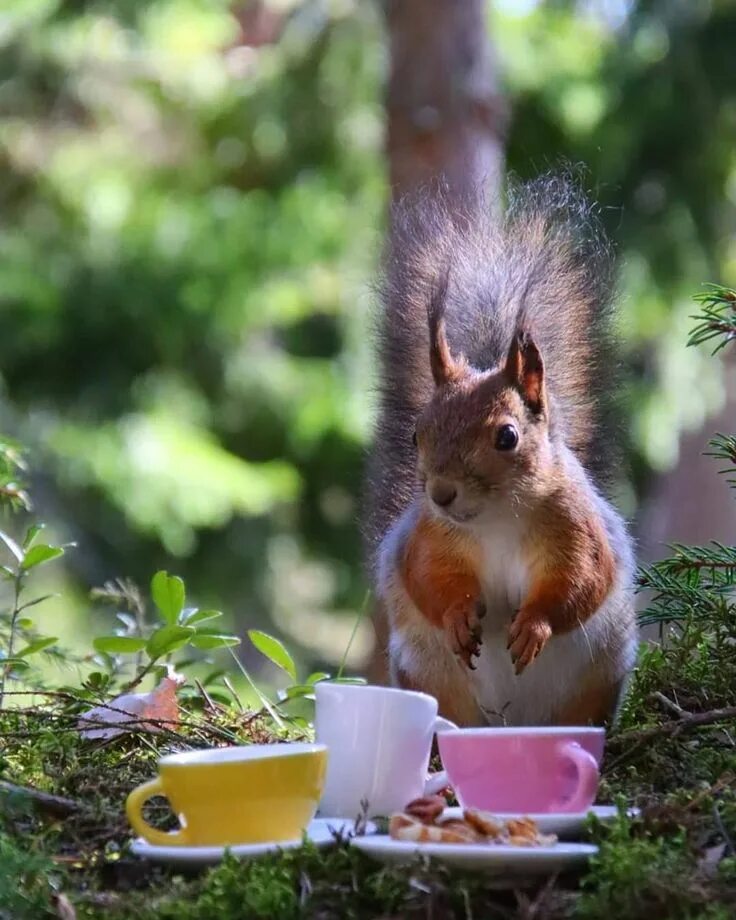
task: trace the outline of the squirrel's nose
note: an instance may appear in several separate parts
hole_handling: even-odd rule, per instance
[[[434,503],[440,507],[448,507],[455,499],[457,495],[457,489],[452,483],[446,480],[435,480],[430,487],[430,494]]]

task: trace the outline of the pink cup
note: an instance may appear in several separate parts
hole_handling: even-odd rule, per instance
[[[473,807],[498,813],[578,813],[586,810],[595,801],[605,737],[605,729],[592,727],[506,727],[498,728],[459,729],[439,732],[437,737],[443,765],[462,807]]]

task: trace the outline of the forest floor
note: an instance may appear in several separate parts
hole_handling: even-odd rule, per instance
[[[727,920],[736,916],[736,659],[730,627],[722,633],[692,622],[680,626],[665,647],[645,648],[617,730],[609,736],[599,802],[620,802],[622,811],[614,826],[590,828],[601,851],[582,875],[541,880],[535,888],[496,891],[482,874],[464,874],[418,861],[412,870],[383,868],[343,843],[319,852],[311,846],[245,863],[230,858],[211,870],[189,874],[145,862],[127,852],[131,836],[123,808],[129,790],[155,773],[155,761],[162,751],[221,743],[225,735],[243,742],[277,740],[261,717],[205,710],[189,720],[189,727],[157,735],[132,733],[106,743],[81,740],[75,727],[81,703],[59,694],[42,706],[0,712],[0,775],[4,782],[43,791],[68,801],[38,800],[0,786],[0,919],[47,918],[219,918],[454,918],[561,918]],[[642,815],[631,820],[622,806],[639,806]]]

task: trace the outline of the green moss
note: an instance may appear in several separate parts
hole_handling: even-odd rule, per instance
[[[15,920],[41,920],[45,917],[55,916],[52,907],[52,896],[59,882],[59,874],[49,859],[26,846],[22,846],[18,840],[0,830],[0,917]],[[31,841],[31,848],[36,844]]]

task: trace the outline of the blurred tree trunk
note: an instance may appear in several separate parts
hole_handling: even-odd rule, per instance
[[[434,179],[444,179],[450,194],[459,201],[473,188],[484,184],[491,192],[500,184],[507,119],[506,103],[498,90],[497,67],[486,20],[487,3],[482,0],[386,0],[386,16],[390,54],[390,73],[386,91],[387,131],[386,153],[392,200]],[[378,604],[373,615],[377,643],[369,671],[370,681],[386,682],[387,674],[385,653],[387,634],[385,615]]]
[[[733,544],[736,531],[736,503],[726,484],[717,472],[726,465],[706,455],[709,439],[717,432],[736,433],[736,364],[728,355],[724,381],[726,398],[722,408],[714,417],[709,417],[700,429],[681,435],[679,460],[673,469],[659,476],[655,481],[641,511],[637,534],[640,561],[651,562],[669,555],[667,546],[673,543],[704,545],[714,540],[729,545]]]
[[[482,0],[387,0],[386,10],[390,56],[390,75],[386,93],[388,169],[393,199],[413,188],[437,177],[445,178],[451,191],[459,195],[481,183],[498,184],[503,162],[503,143],[507,119],[505,104],[497,89],[497,68],[486,21],[487,3]]]

